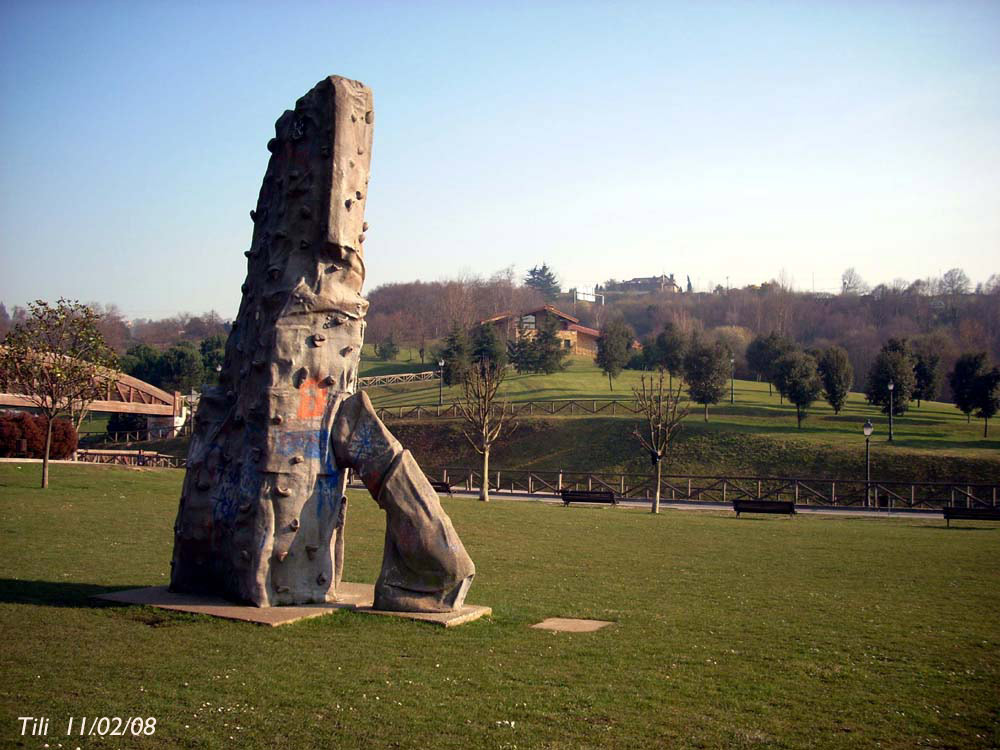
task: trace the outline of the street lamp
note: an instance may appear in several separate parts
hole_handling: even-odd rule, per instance
[[[438,359],[439,374],[439,408],[443,402],[443,368],[445,363],[443,359]]]
[[[890,402],[889,415],[889,432],[888,441],[893,442],[893,423],[894,401],[893,397],[894,387],[894,382],[890,380],[888,386]]]
[[[866,441],[866,506],[870,506],[871,502],[870,493],[870,438],[873,432],[873,426],[869,418],[863,426],[863,431]]]
[[[730,360],[731,368],[731,404],[734,404],[734,386],[735,364],[735,360],[732,356]]]

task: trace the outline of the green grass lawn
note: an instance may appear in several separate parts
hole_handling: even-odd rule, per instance
[[[374,344],[367,343],[363,345],[359,370],[359,376],[362,377],[419,372],[436,369],[436,365],[432,360],[430,354],[425,352],[425,362],[421,362],[418,348],[401,348],[394,360],[384,361],[379,359],[375,353]]]
[[[0,600],[3,745],[42,748],[39,739],[16,737],[16,716],[49,716],[55,733],[72,716],[155,716],[158,728],[153,738],[67,741],[49,736],[50,747],[305,748],[831,748],[998,747],[1000,740],[1000,524],[961,522],[949,531],[941,521],[820,517],[737,519],[727,512],[668,511],[659,516],[618,508],[565,508],[532,503],[443,500],[479,571],[468,600],[493,606],[494,617],[449,631],[414,622],[344,613],[274,629],[146,608],[96,604],[91,594],[166,582],[181,471],[55,466],[51,490],[36,490],[38,465],[0,464]],[[383,515],[369,498],[352,492],[346,579],[373,582],[378,570],[383,540]],[[612,619],[614,626],[591,634],[555,634],[528,627],[549,615]]]

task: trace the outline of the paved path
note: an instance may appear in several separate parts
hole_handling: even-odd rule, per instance
[[[889,513],[884,509],[879,510],[849,507],[802,505],[796,505],[796,512],[802,514],[816,514],[879,518],[910,518],[943,519],[943,514],[939,511],[920,509],[901,509],[895,508]],[[661,500],[660,509],[724,511],[731,511],[731,504],[725,503],[694,501],[667,501]],[[495,492],[490,493],[491,500],[510,500],[524,502],[539,502],[561,506],[562,500],[556,495],[530,495],[525,493]],[[618,501],[621,507],[636,509],[649,510],[651,501],[647,500],[626,499]],[[478,491],[453,490],[453,495],[461,497],[478,498]],[[358,489],[364,489],[359,484]]]

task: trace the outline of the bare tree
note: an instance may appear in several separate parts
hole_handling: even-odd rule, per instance
[[[681,397],[683,384],[679,379],[675,388],[664,383],[664,370],[660,369],[657,376],[650,375],[649,380],[643,373],[640,388],[632,388],[637,404],[637,412],[643,419],[633,433],[640,444],[649,454],[652,461],[656,468],[656,485],[652,510],[654,514],[659,512],[661,486],[662,462],[668,454],[672,442],[681,428],[683,421],[689,413],[688,402]]]
[[[60,298],[54,306],[40,300],[29,304],[28,314],[24,322],[16,324],[4,339],[4,346],[0,348],[0,390],[19,395],[45,416],[48,423],[43,460],[41,487],[46,488],[49,482],[49,458],[51,446],[53,421],[62,414],[83,415],[91,401],[98,397],[105,382],[114,379],[117,359],[104,341],[98,328],[99,316],[88,306]]]
[[[489,459],[491,448],[496,441],[509,435],[517,427],[507,412],[508,405],[505,400],[497,400],[498,392],[506,377],[506,366],[484,358],[471,367],[463,381],[463,394],[457,405],[465,420],[467,427],[463,433],[476,452],[482,455],[482,481],[479,499],[485,502],[489,500]]]

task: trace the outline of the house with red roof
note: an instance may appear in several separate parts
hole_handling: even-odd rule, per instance
[[[519,313],[507,312],[479,321],[479,325],[493,325],[497,327],[502,336],[514,342],[521,336],[534,337],[538,329],[550,321],[555,321],[556,336],[563,342],[564,347],[572,354],[594,356],[597,351],[597,339],[601,333],[597,330],[581,325],[578,319],[561,311],[549,305]]]

